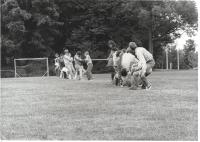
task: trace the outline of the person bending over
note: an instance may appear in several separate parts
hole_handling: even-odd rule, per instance
[[[142,47],[138,47],[135,42],[130,42],[129,45],[128,49],[127,47],[127,52],[131,52],[135,54],[139,61],[138,66],[141,67],[141,71],[139,75],[141,77],[142,83],[142,88],[145,89],[150,89],[151,87],[151,83],[149,82],[148,81],[146,77],[150,74],[152,73],[152,68],[154,67],[155,63],[154,58],[153,60],[153,55],[148,51],[144,48]],[[130,88],[133,89],[137,89],[134,87]]]

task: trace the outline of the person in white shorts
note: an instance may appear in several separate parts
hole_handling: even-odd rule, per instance
[[[62,53],[60,56],[60,70],[61,68],[60,73],[60,78],[65,78],[65,74],[67,79],[71,79],[72,78],[70,74],[69,70],[66,66],[65,68],[64,57],[64,56]]]
[[[66,75],[67,80],[68,79],[72,79],[72,77],[68,68],[64,67],[61,69],[60,76],[60,78],[64,78],[64,72]]]

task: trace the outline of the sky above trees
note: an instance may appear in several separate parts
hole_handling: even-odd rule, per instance
[[[196,47],[196,51],[199,52],[200,50],[199,51],[200,43],[200,34],[199,30],[200,32],[200,27],[198,25],[198,29],[198,31],[195,31],[195,35],[191,36],[191,37],[186,33],[182,30],[181,29],[180,33],[183,33],[180,38],[178,38],[173,42],[177,44],[177,47],[175,48],[179,49],[183,49],[185,44],[187,43],[185,42],[189,39],[191,39],[195,41]],[[199,11],[197,12],[200,13],[200,1],[199,0],[195,0],[196,5],[197,5],[198,10]],[[200,14],[199,14],[198,15],[198,24],[199,25],[200,24],[199,20],[200,18]]]

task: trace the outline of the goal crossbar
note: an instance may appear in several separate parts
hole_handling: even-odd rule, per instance
[[[91,60],[94,61],[104,61],[105,60],[105,61],[109,59],[93,59]]]
[[[16,59],[13,60],[38,60],[49,59],[47,58],[20,58]]]

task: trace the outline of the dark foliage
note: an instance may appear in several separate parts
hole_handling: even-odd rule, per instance
[[[32,57],[48,57],[52,58],[56,52],[61,53],[64,48],[68,48],[73,56],[78,49],[83,52],[89,49],[92,58],[106,58],[109,53],[109,49],[107,45],[108,40],[114,40],[120,49],[128,47],[128,42],[135,41],[139,46],[143,46],[152,51],[157,62],[163,53],[162,47],[171,42],[180,35],[175,32],[179,29],[185,29],[185,25],[195,28],[197,27],[197,9],[194,2],[190,1],[157,1],[105,0],[1,0],[2,20],[1,28],[2,34],[2,66],[13,66],[13,58]]]

